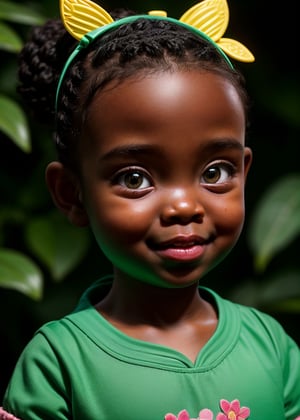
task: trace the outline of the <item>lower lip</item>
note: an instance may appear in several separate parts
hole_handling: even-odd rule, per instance
[[[184,262],[193,261],[199,258],[203,255],[204,250],[204,246],[202,245],[197,245],[187,248],[169,248],[162,250],[157,251],[157,252],[161,257],[176,261],[182,261]]]

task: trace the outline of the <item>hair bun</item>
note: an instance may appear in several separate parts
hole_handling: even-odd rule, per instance
[[[32,29],[29,40],[25,44],[19,55],[19,69],[18,74],[19,82],[17,90],[33,115],[38,121],[48,124],[52,124],[54,120],[54,113],[55,93],[60,73],[64,65],[65,61],[75,44],[74,40],[66,31],[60,20],[49,20],[44,25],[35,27]]]

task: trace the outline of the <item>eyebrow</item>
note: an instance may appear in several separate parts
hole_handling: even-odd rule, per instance
[[[235,139],[231,138],[225,138],[223,139],[214,139],[216,140],[210,142],[205,149],[206,153],[208,151],[214,153],[221,151],[233,149],[240,150],[241,152],[244,151],[245,146],[239,141]]]
[[[143,155],[147,155],[151,154],[152,156],[155,155],[159,156],[161,153],[158,147],[156,146],[151,145],[147,144],[128,144],[124,145],[118,146],[112,149],[101,157],[100,159],[101,161],[105,161],[116,157],[134,157]]]
[[[148,155],[154,156],[161,157],[162,153],[159,146],[147,144],[135,144],[129,144],[118,146],[112,149],[103,155],[100,159],[100,161],[106,161],[117,157],[121,157],[128,158],[137,157],[145,155],[150,156]],[[232,138],[226,138],[222,139],[218,139],[212,140],[203,148],[203,153],[217,153],[221,151],[228,150],[239,150],[242,152],[244,149],[244,145],[237,140]]]

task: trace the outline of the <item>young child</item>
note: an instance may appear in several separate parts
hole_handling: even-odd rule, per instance
[[[132,420],[218,419],[293,420],[300,414],[300,349],[275,320],[257,310],[230,302],[208,288],[200,287],[202,277],[227,255],[238,240],[244,220],[244,186],[252,157],[251,150],[244,145],[247,120],[247,97],[241,75],[234,68],[228,56],[243,61],[253,61],[253,56],[241,43],[222,37],[229,21],[226,0],[204,0],[189,10],[178,20],[168,17],[160,10],[141,16],[130,13],[110,14],[88,0],[69,0],[61,3],[61,12],[65,26],[76,40],[67,33],[59,21],[51,21],[34,31],[20,58],[20,91],[39,118],[55,118],[58,161],[49,163],[46,173],[47,184],[57,207],[77,226],[90,226],[102,251],[113,264],[113,275],[97,281],[85,292],[74,312],[39,329],[20,357],[6,392],[0,419],[45,420],[51,419]]]

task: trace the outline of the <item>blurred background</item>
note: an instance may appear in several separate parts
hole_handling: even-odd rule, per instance
[[[299,316],[300,312],[300,144],[300,81],[298,53],[299,49],[298,18],[295,2],[277,4],[270,0],[229,0],[230,20],[225,36],[240,40],[254,53],[256,60],[253,64],[234,63],[245,75],[252,102],[248,142],[254,153],[254,162],[246,185],[246,207],[247,219],[239,243],[224,262],[202,280],[205,285],[211,287],[224,296],[244,304],[254,306],[271,314],[278,319],[290,335],[300,344]],[[47,163],[56,157],[49,132],[29,117],[16,93],[17,54],[25,40],[31,27],[59,15],[58,0],[0,1],[0,303],[0,401],[18,356],[36,329],[45,322],[62,316],[72,310],[84,289],[97,278],[112,271],[110,265],[101,254],[88,230],[72,227],[55,209],[45,186],[44,173]],[[106,0],[100,4],[108,10],[118,7],[128,7],[142,13],[152,9],[165,9],[169,16],[179,18],[196,1],[149,0],[145,1],[129,0],[120,1]]]

